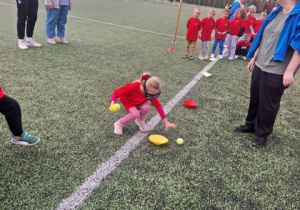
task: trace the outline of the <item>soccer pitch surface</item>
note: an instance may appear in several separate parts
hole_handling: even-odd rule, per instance
[[[117,0],[75,0],[66,25],[66,35],[69,45],[57,44],[53,46],[46,43],[44,1],[40,0],[40,7],[34,35],[35,40],[43,45],[40,49],[21,50],[17,47],[16,24],[16,1],[0,0],[0,62],[1,86],[6,94],[16,99],[21,104],[24,130],[40,137],[42,142],[32,147],[23,147],[11,144],[9,136],[10,132],[3,116],[1,121],[0,172],[0,209],[206,209],[300,209],[299,130],[300,126],[299,109],[299,74],[295,79],[295,83],[285,91],[274,129],[266,147],[255,149],[250,144],[255,135],[234,133],[232,128],[243,123],[247,112],[251,74],[246,71],[247,62],[240,60],[230,62],[226,60],[206,61],[183,59],[185,44],[186,23],[196,5],[183,4],[177,34],[177,45],[173,43],[179,3],[166,3],[138,0],[121,1]],[[177,125],[177,129],[164,132],[164,125],[153,107],[145,120],[152,129],[146,133],[141,133],[133,122],[126,125],[122,137],[113,134],[113,123],[126,113],[123,107],[117,113],[110,113],[108,109],[111,95],[115,89],[137,79],[146,71],[160,78],[163,83],[162,93],[159,99],[164,107],[169,121]],[[169,138],[169,143],[158,147],[147,140],[150,134],[160,134]],[[199,105],[193,109],[186,108],[181,101],[186,99],[196,100]],[[201,7],[201,19],[206,16],[209,8]],[[186,141],[181,147],[174,142],[179,137]],[[202,77],[202,73],[209,71],[211,77]],[[220,17],[221,10],[217,9],[216,18]],[[197,57],[200,43],[198,42],[195,54]],[[168,51],[173,46],[176,52]]]

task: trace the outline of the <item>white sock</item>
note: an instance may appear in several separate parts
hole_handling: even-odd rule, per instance
[[[18,43],[24,42],[24,39],[20,39],[19,38]]]

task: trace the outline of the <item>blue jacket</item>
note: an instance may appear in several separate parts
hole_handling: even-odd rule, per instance
[[[231,21],[233,19],[235,11],[241,8],[240,2],[237,0],[235,1],[234,1],[230,10],[230,16],[229,20]]]
[[[290,46],[295,50],[297,50],[300,54],[300,1],[298,0],[298,1],[286,20],[282,30],[280,34],[278,43],[277,44],[275,49],[273,61],[278,61],[282,62],[284,60],[288,47]],[[266,27],[277,15],[283,8],[280,6],[274,10],[267,16],[262,25],[260,29],[254,39],[248,52],[247,57],[252,58],[260,44],[264,31]]]

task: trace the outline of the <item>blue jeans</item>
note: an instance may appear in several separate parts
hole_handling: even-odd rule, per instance
[[[225,41],[221,39],[217,39],[216,41],[215,39],[212,49],[212,54],[215,54],[215,50],[216,50],[218,43],[219,45],[219,49],[220,47],[219,54],[219,55],[223,55],[224,42]]]
[[[47,16],[46,23],[46,30],[47,38],[51,38],[51,39],[55,37],[55,28],[57,28],[57,36],[61,38],[64,37],[65,37],[65,25],[67,22],[67,17],[69,10],[69,5],[60,5],[58,10],[54,8],[50,10],[46,4],[46,12]]]

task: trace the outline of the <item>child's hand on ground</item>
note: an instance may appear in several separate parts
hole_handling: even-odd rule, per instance
[[[165,124],[166,132],[168,131],[168,128],[173,128],[174,130],[177,126],[175,124],[171,123],[166,119],[168,118],[166,118],[163,120]]]

